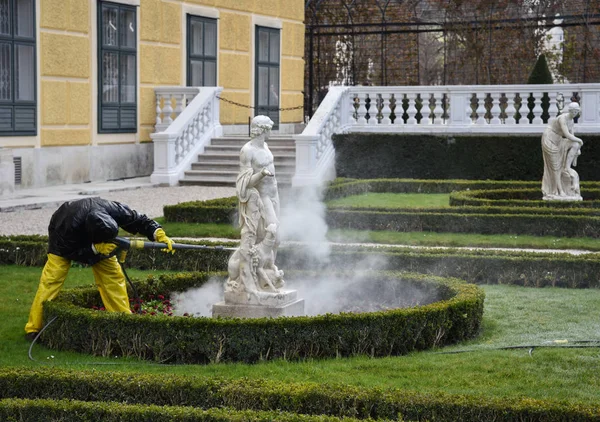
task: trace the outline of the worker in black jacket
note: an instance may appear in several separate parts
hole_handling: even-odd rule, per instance
[[[109,256],[116,248],[116,244],[109,242],[117,236],[120,227],[130,233],[145,235],[149,240],[166,243],[169,251],[173,252],[172,243],[158,223],[118,202],[93,197],[64,203],[52,216],[48,227],[49,235],[48,259],[43,269],[37,292],[30,311],[28,322],[25,327],[27,339],[32,340],[42,328],[42,303],[55,298],[61,289],[71,265],[71,260],[92,266],[93,274],[106,311],[130,313],[130,308],[125,277],[115,256]]]

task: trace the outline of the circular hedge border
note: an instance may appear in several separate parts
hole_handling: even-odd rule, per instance
[[[450,193],[450,206],[470,206],[487,207],[491,206],[510,207],[528,207],[570,209],[593,209],[600,208],[600,189],[587,189],[582,192],[583,201],[553,201],[543,200],[541,189],[513,189],[469,190],[454,192]]]
[[[93,287],[64,290],[54,301],[44,303],[44,320],[57,319],[42,333],[41,341],[51,348],[105,356],[123,356],[169,363],[254,362],[261,360],[282,359],[290,360],[362,355],[378,356],[401,355],[411,352],[454,343],[472,338],[478,334],[483,313],[484,292],[481,288],[458,279],[444,278],[422,274],[395,272],[372,272],[375,279],[406,283],[425,289],[436,291],[443,300],[422,306],[365,313],[328,314],[310,317],[243,319],[204,318],[133,315],[95,311],[90,307],[101,303],[97,289]],[[161,294],[168,298],[169,293],[201,286],[214,276],[225,277],[225,273],[182,273],[174,275],[149,276],[147,280],[138,284],[137,289],[141,298]],[[339,278],[344,273],[335,273]]]

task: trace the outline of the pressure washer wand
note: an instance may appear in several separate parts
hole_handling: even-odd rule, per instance
[[[167,249],[168,245],[165,243],[146,241],[138,239],[130,239],[122,237],[117,237],[112,241],[117,244],[117,251],[116,255],[120,263],[124,263],[127,252],[131,249]],[[171,247],[175,250],[181,249],[182,250],[225,250],[229,249],[222,246],[216,246],[198,245],[177,243],[173,243]]]

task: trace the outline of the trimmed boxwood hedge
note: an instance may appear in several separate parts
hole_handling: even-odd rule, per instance
[[[503,181],[383,179],[371,180],[337,179],[327,189],[324,196],[325,200],[329,200],[372,192],[401,193],[409,192],[430,193],[451,193],[450,208],[424,208],[420,209],[331,206],[327,208],[326,221],[330,228],[366,230],[421,231],[495,234],[527,234],[541,236],[546,235],[576,237],[600,237],[600,226],[597,219],[599,213],[590,207],[600,207],[600,201],[594,200],[579,202],[541,201],[540,182]],[[215,208],[210,201],[198,201],[171,206],[169,212],[171,221],[203,222],[207,213],[212,213],[209,221],[216,221],[219,211],[224,222],[235,209],[236,197],[220,199],[218,204],[230,204],[222,208]],[[600,182],[584,182],[582,186],[586,198],[600,198]],[[483,192],[490,199],[478,199]],[[509,200],[494,199],[503,197],[514,198]]]
[[[574,237],[600,237],[600,229],[598,212],[590,208],[600,203],[594,199],[600,196],[599,182],[589,182],[581,186],[586,186],[584,196],[590,197],[594,200],[576,202],[542,201],[539,183],[532,187],[531,182],[455,181],[391,180],[351,180],[345,179],[330,185],[326,195],[327,200],[373,192],[385,192],[389,193],[414,192],[433,193],[450,192],[450,208],[392,209],[369,207],[328,206],[326,221],[330,228],[368,230],[455,232],[459,233],[548,235]],[[589,207],[583,209],[583,202]],[[506,197],[514,199],[499,200]],[[479,199],[482,195],[487,199]]]
[[[132,267],[143,270],[151,270],[155,269],[193,271],[219,271],[226,268],[229,257],[232,253],[233,248],[237,247],[237,242],[216,243],[187,241],[186,243],[205,245],[215,249],[197,250],[179,250],[174,254],[166,254],[158,249],[142,250],[130,250],[127,255],[126,262],[126,267]],[[28,266],[43,266],[47,260],[48,236],[0,236],[0,264],[12,264]]]
[[[495,421],[600,421],[600,410],[599,406],[570,403],[562,403],[526,398],[504,398],[474,395],[455,395],[439,392],[432,394],[396,389],[367,388],[344,385],[333,385],[309,383],[283,383],[276,381],[256,379],[226,379],[191,376],[180,376],[156,373],[142,374],[42,368],[38,369],[23,368],[19,369],[0,369],[0,398],[42,399],[116,402],[147,406],[153,404],[159,406],[191,406],[219,414],[215,408],[227,407],[239,411],[250,410],[270,412],[275,411],[292,412],[296,414],[398,420],[424,421],[428,420]],[[4,402],[13,407],[32,402],[2,401],[0,407],[4,407]]]
[[[327,201],[344,197],[363,194],[371,192],[376,193],[449,193],[455,191],[483,189],[533,188],[541,186],[541,182],[521,181],[470,180],[463,180],[459,179],[451,180],[407,179],[363,179],[337,178],[327,188],[324,195],[324,200]],[[588,182],[589,185],[595,182]],[[600,187],[600,183],[596,184]]]
[[[241,319],[172,317],[163,316],[131,315],[95,311],[85,307],[100,303],[100,297],[95,286],[90,288],[63,290],[55,300],[44,303],[44,321],[58,317],[41,336],[42,342],[52,348],[106,356],[132,356],[136,358],[175,363],[246,362],[281,358],[293,360],[299,359],[363,355],[377,356],[400,355],[410,352],[457,342],[474,337],[478,333],[483,312],[484,292],[478,287],[456,279],[447,279],[421,274],[372,271],[373,282],[406,284],[426,289],[433,284],[443,300],[423,306],[364,313],[329,314],[310,317]],[[142,298],[148,293],[167,295],[172,292],[200,286],[216,275],[207,273],[190,273],[149,278],[145,283],[138,283],[138,290]]]
[[[368,248],[364,247],[332,246],[329,267],[335,270],[366,269],[371,261],[377,260],[382,269],[414,271],[458,278],[474,283],[487,284],[515,284],[534,287],[553,286],[577,288],[600,287],[600,253],[575,255],[551,252],[545,253],[503,250],[393,247]],[[157,270],[175,269],[183,271],[205,270],[216,271],[226,270],[231,250],[197,251],[179,251],[174,255],[152,250],[131,251],[125,266],[135,268]],[[13,264],[42,266],[46,259],[46,242],[21,242],[0,240],[0,264]],[[277,258],[279,266],[288,270],[299,269],[310,270],[323,266],[297,246],[291,248],[283,246],[279,249]]]
[[[600,208],[600,189],[585,189],[582,193],[584,201],[553,201],[543,200],[541,191],[538,189],[500,189],[496,190],[480,190],[453,192],[450,195],[450,206],[491,206],[514,207],[530,207],[567,209],[573,212],[577,212],[583,209],[596,209]],[[595,213],[600,214],[600,211],[594,210]]]
[[[398,212],[382,211],[377,209],[356,211],[345,209],[329,209],[326,215],[326,222],[329,228],[361,230],[382,230],[404,232],[417,232],[422,231],[464,233],[528,235],[543,236],[583,237],[600,237],[600,217],[580,215],[546,215],[524,214],[475,214],[471,213],[461,214],[459,209],[454,213],[416,212]]]
[[[337,134],[332,137],[335,153],[336,174],[341,177],[363,178],[467,179],[472,180],[522,180],[541,181],[543,173],[543,162],[540,134],[534,135],[447,135],[437,136],[425,134],[381,134],[359,133]],[[582,180],[600,180],[600,174],[597,170],[600,166],[600,135],[577,135],[582,138],[584,145],[582,154],[578,159],[577,171]]]
[[[389,248],[382,252],[380,247],[371,249],[365,248],[344,248],[333,253],[328,264],[329,268],[363,269],[371,263],[376,261],[378,269],[391,270],[417,271],[423,273],[447,277],[454,277],[478,284],[509,284],[529,287],[600,288],[600,253],[577,255],[562,253],[527,253],[520,251],[478,250],[426,248],[417,250],[410,248]]]
[[[205,410],[191,407],[156,406],[151,404],[135,405],[111,402],[88,402],[64,399],[60,400],[30,399],[2,399],[0,403],[0,421],[11,421],[46,422],[50,421],[73,422],[138,422],[142,421],[161,422],[268,422],[276,421],[289,422],[332,422],[343,421],[350,422],[359,420],[354,418],[341,418],[317,415],[316,416],[277,411],[268,411],[238,410],[227,408],[213,408]]]
[[[174,205],[167,205],[163,207],[165,221],[170,222],[201,223],[212,223],[237,224],[237,198],[235,197],[221,198],[203,201],[197,201],[185,202]]]

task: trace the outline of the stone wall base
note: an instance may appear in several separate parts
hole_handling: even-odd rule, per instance
[[[22,159],[22,174],[21,185],[16,188],[31,188],[98,181],[115,180],[136,177],[149,176],[153,170],[153,143],[141,143],[139,144],[116,144],[92,146],[72,146],[12,149],[13,155]]]

